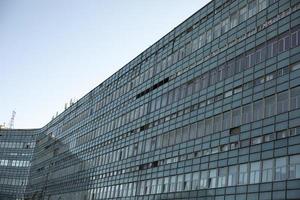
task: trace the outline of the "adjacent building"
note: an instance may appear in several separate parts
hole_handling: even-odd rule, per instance
[[[20,159],[4,154],[0,158],[0,190],[2,197],[14,190],[24,194],[26,199],[66,200],[127,199],[142,200],[153,199],[226,200],[261,199],[300,199],[300,193],[300,2],[295,0],[213,0],[142,53],[54,119],[41,129],[24,131],[24,137],[29,133],[28,141],[34,140],[28,151],[30,161],[26,167],[17,167],[13,162]],[[26,149],[26,145],[18,143],[18,138],[14,134],[23,135],[23,130],[0,131],[9,138],[0,141],[5,152],[10,151],[12,140],[15,148]],[[25,192],[20,182],[11,181],[18,173],[27,178]],[[7,171],[12,172],[11,177],[7,177]]]

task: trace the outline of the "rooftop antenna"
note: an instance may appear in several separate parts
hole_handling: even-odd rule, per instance
[[[14,127],[14,121],[16,113],[15,111],[12,111],[12,115],[10,120],[8,128],[11,129],[15,128]]]

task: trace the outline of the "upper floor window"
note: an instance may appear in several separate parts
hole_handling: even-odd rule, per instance
[[[230,24],[230,20],[228,16],[226,19],[222,21],[222,28],[221,26],[222,33],[224,33],[228,31],[230,27],[229,28]]]
[[[237,26],[238,22],[238,18],[239,16],[238,12],[233,13],[230,17],[230,27],[232,28],[236,26]]]
[[[248,7],[248,13],[249,17],[251,17],[256,14],[257,7],[256,2],[256,0],[252,0],[254,1],[249,2]]]
[[[247,18],[247,6],[244,6],[244,7],[240,9],[240,22],[242,22],[246,20]]]
[[[259,12],[264,9],[266,8],[267,4],[267,0],[258,0],[258,12]]]

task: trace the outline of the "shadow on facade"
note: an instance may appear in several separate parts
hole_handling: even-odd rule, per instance
[[[26,190],[25,200],[66,200],[70,199],[75,200],[83,200],[87,199],[87,189],[91,182],[89,179],[87,168],[87,162],[71,151],[69,147],[69,143],[66,144],[53,136],[54,135],[41,133],[37,137],[36,147],[33,154],[32,166],[30,170],[28,184]]]

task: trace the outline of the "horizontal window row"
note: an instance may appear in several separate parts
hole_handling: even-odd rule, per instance
[[[164,177],[155,179],[144,180],[136,182],[127,183],[92,189],[90,191],[90,196],[99,199],[145,195],[166,193],[197,190],[212,188],[218,188],[232,186],[261,183],[275,181],[280,181],[288,179],[296,179],[300,178],[300,155],[293,155],[284,157],[235,165],[219,168],[190,173]]]
[[[4,142],[0,141],[0,148],[4,148],[9,149],[7,148],[16,149],[23,149],[34,148],[35,146],[35,142]]]
[[[0,166],[15,167],[29,167],[31,165],[30,161],[22,160],[12,160],[0,159]]]

